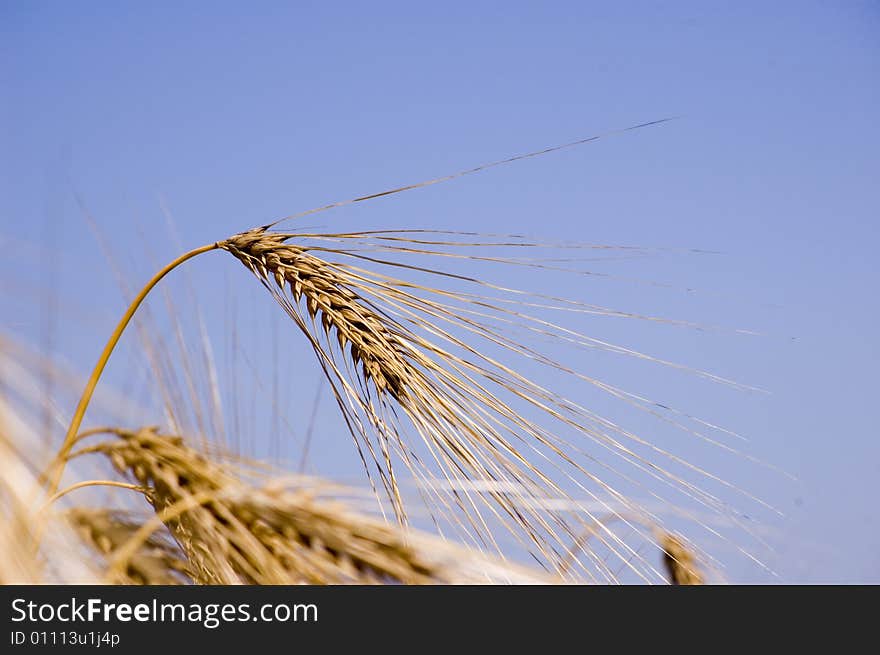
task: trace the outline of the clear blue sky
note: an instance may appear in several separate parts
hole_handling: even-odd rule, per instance
[[[730,475],[779,507],[787,517],[772,523],[770,564],[785,581],[880,581],[880,431],[877,426],[878,214],[880,207],[880,6],[875,2],[679,3],[503,2],[432,3],[78,3],[4,1],[0,7],[0,240],[0,319],[4,328],[61,354],[83,369],[90,365],[122,304],[120,292],[76,198],[89,210],[135,282],[180,248],[169,240],[165,209],[172,215],[181,245],[193,246],[303,209],[610,129],[677,114],[682,120],[321,217],[312,224],[375,227],[431,227],[528,233],[553,239],[713,250],[724,253],[614,263],[607,271],[701,289],[698,294],[635,285],[595,288],[575,280],[564,294],[590,300],[594,292],[630,309],[759,330],[761,337],[641,330],[638,345],[767,389],[770,396],[703,390],[704,384],[644,380],[704,416],[749,436],[748,452],[790,470],[798,483],[730,462]],[[256,364],[270,355],[263,338],[278,313],[265,298],[247,298],[232,310],[244,315],[240,338]],[[243,275],[213,260],[192,265],[192,279],[216,307]],[[770,581],[766,572],[736,563],[727,574],[735,580]],[[336,458],[333,451],[316,444],[315,471]],[[47,321],[45,288],[57,290],[55,320]],[[108,380],[124,380],[122,355]]]

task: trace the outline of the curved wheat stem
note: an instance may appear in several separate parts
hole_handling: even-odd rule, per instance
[[[189,259],[218,248],[218,243],[212,243],[192,250],[178,257],[157,272],[139,292],[130,304],[112,333],[101,354],[86,384],[73,415],[64,439],[46,477],[47,481],[47,493],[51,496],[57,491],[63,472],[66,458],[74,444],[84,416],[101,375],[126,327],[150,291],[170,272]]]
[[[121,488],[136,491],[142,491],[142,488],[134,484],[110,480],[101,480],[91,480],[81,481],[57,492],[49,498],[40,510],[40,514],[48,509],[61,498],[72,492],[83,488],[99,486]]]

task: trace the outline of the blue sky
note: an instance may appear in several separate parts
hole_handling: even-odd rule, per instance
[[[682,254],[609,264],[608,273],[669,283],[675,289],[609,282],[605,287],[571,279],[564,295],[763,333],[760,337],[614,327],[644,349],[674,356],[771,391],[770,395],[722,392],[674,377],[637,380],[749,437],[748,451],[797,475],[797,482],[728,460],[721,470],[781,508],[786,518],[772,520],[770,564],[784,581],[880,581],[880,515],[876,508],[880,453],[876,417],[878,234],[880,139],[876,118],[880,95],[880,9],[876,3],[589,3],[163,3],[4,2],[0,8],[2,99],[0,106],[0,233],[4,246],[0,319],[5,329],[87,368],[122,306],[122,295],[83,213],[91,214],[133,283],[179,251],[300,210],[612,129],[672,115],[681,119],[415,192],[323,215],[310,225],[524,232],[548,239],[719,251],[719,255]],[[193,263],[190,275],[218,316],[238,316],[241,343],[256,363],[271,355],[266,338],[280,319],[267,298],[231,293],[243,276],[214,260]],[[315,444],[314,469],[324,474],[348,441]],[[753,582],[776,579],[746,564],[732,564],[729,577]],[[288,373],[311,399],[317,380]],[[252,417],[262,412],[251,392],[238,395]],[[124,356],[119,356],[107,379],[124,383]],[[47,312],[47,288],[54,288],[54,319]],[[628,374],[608,364],[608,376]]]

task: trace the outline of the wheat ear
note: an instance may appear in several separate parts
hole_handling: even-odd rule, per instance
[[[426,534],[391,525],[378,518],[359,512],[334,496],[339,490],[313,478],[253,482],[234,464],[221,461],[221,456],[197,451],[178,436],[160,434],[153,427],[134,431],[113,429],[113,438],[74,452],[72,456],[98,452],[109,458],[117,470],[132,478],[145,488],[145,496],[157,512],[154,518],[125,533],[130,539],[120,544],[103,541],[102,550],[111,552],[109,574],[112,580],[144,569],[144,555],[156,552],[144,546],[156,545],[152,530],[165,526],[186,556],[185,572],[197,583],[208,584],[345,584],[402,583],[406,584],[523,583],[559,583],[561,579],[495,559]],[[175,553],[164,548],[160,552],[163,570],[168,569],[167,557]],[[99,531],[107,532],[102,521]]]
[[[114,349],[126,327],[145,298],[156,284],[172,270],[191,258],[220,247],[220,241],[200,247],[183,254],[168,264],[151,278],[131,303],[111,335],[88,380],[76,408],[64,439],[56,457],[43,477],[47,480],[48,495],[52,495],[57,491],[65,464],[65,460],[73,445],[97,383]],[[315,208],[299,214],[285,217],[264,226],[263,230],[287,220],[351,204],[434,185],[514,162],[589,143],[610,135],[619,134],[673,121],[675,116],[643,123],[527,153],[492,162],[444,176]]]
[[[704,585],[704,579],[697,566],[694,555],[679,538],[670,533],[664,533],[660,539],[660,546],[663,552],[664,563],[668,572],[670,584],[677,585]]]

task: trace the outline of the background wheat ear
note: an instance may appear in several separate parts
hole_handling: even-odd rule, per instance
[[[121,574],[109,580],[115,584],[152,585],[179,585],[191,582],[184,554],[164,527],[155,532],[128,558]],[[80,535],[85,543],[91,547],[102,561],[106,574],[116,552],[133,538],[146,521],[144,517],[131,513],[102,507],[80,506],[67,511],[67,519]]]
[[[670,583],[676,585],[704,585],[704,579],[697,565],[693,552],[677,537],[670,533],[663,533],[660,538],[660,545],[662,549],[664,562],[669,575]]]
[[[259,481],[222,457],[198,452],[179,437],[159,434],[154,428],[131,431],[114,429],[112,438],[79,450],[73,456],[95,453],[106,455],[118,470],[135,479],[145,488],[144,494],[156,511],[156,517],[136,527],[129,523],[121,530],[116,520],[116,536],[128,535],[119,545],[108,533],[106,516],[80,513],[78,520],[86,524],[92,539],[111,555],[110,579],[141,576],[147,564],[153,571],[157,556],[166,576],[182,571],[201,584],[347,584],[403,583],[408,584],[487,583],[561,583],[561,579],[497,560],[417,531],[409,531],[359,511],[339,499],[339,488],[312,478]],[[187,561],[181,565],[168,545],[152,533],[164,524],[175,539]]]

